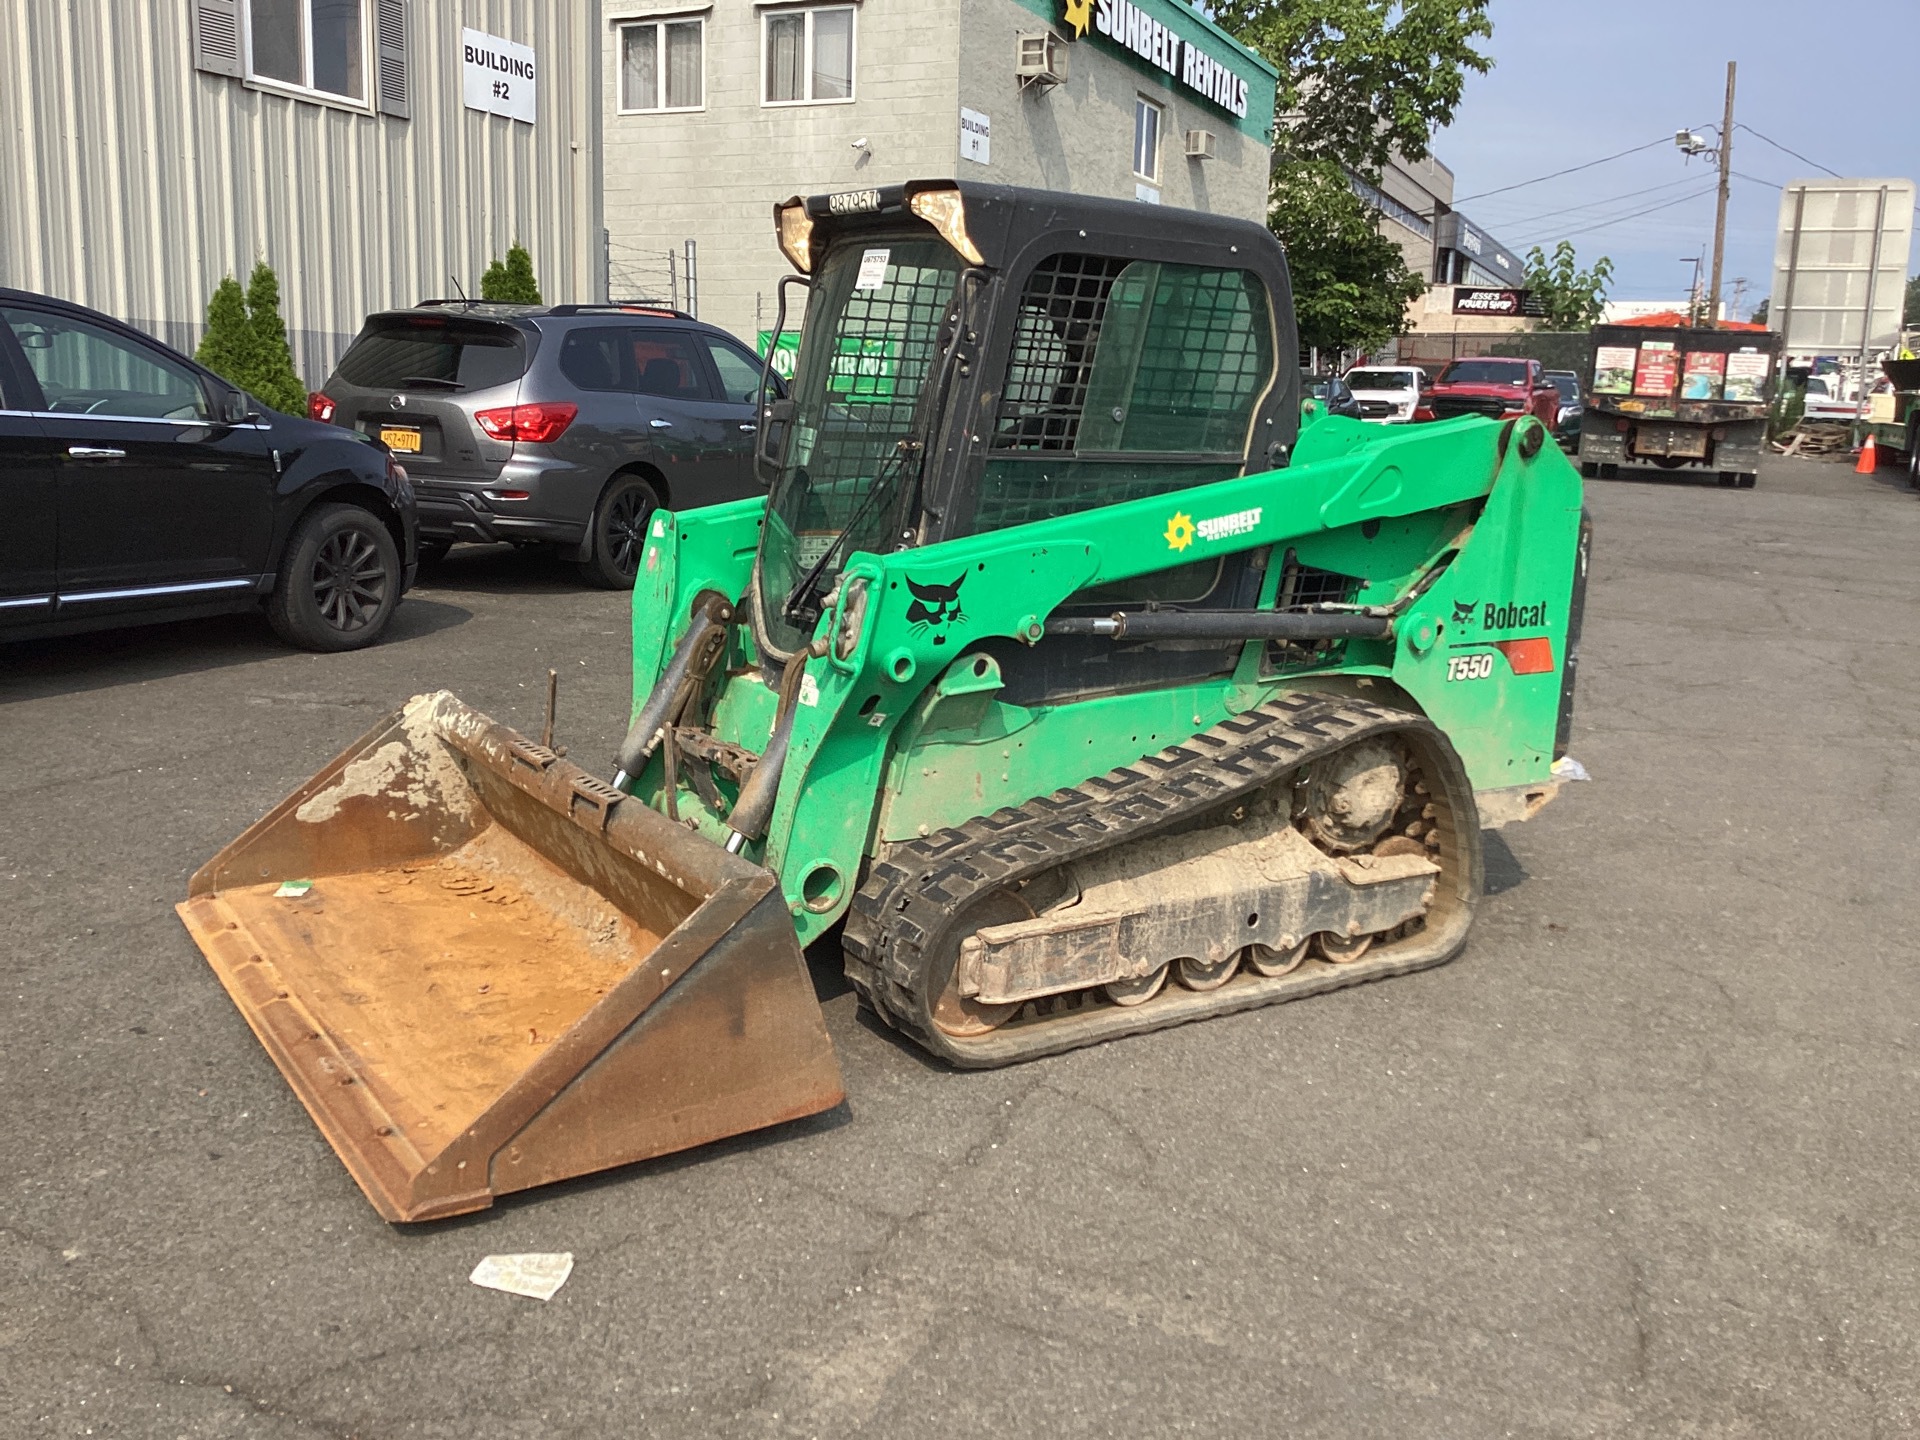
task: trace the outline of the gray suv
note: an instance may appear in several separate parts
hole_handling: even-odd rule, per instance
[[[380,439],[405,465],[417,492],[421,560],[437,561],[454,542],[548,544],[577,564],[587,582],[613,589],[633,585],[651,512],[658,506],[686,509],[763,493],[752,466],[762,362],[733,336],[675,311],[638,305],[521,305],[431,300],[413,308],[372,314],[324,387],[310,398],[310,416]]]

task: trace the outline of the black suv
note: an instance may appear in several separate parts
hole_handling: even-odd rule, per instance
[[[760,494],[751,459],[763,369],[761,360],[732,335],[673,310],[638,304],[535,306],[438,300],[372,315],[310,407],[309,415],[377,438],[404,459],[419,493],[423,560],[432,561],[460,541],[552,545],[596,585],[627,589],[635,578],[651,513],[658,505],[683,509]]]
[[[382,447],[337,429],[277,413],[165,345],[101,313],[43,295],[0,287],[0,638],[10,639],[261,608],[288,642],[324,652],[358,648],[378,638],[414,574],[414,496],[405,471]]]

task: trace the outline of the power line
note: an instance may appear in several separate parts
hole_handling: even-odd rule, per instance
[[[1559,210],[1545,212],[1517,220],[1505,220],[1492,222],[1503,227],[1523,228],[1543,220],[1593,209],[1653,194],[1679,186],[1697,183],[1697,176],[1689,175],[1674,181]]]
[[[1742,122],[1737,122],[1734,128],[1744,130],[1776,149],[1835,178],[1840,178],[1839,173],[1815,161],[1753,129]]]
[[[1612,155],[1503,187],[1462,197],[1457,197],[1451,202],[1454,206],[1523,188],[1601,165],[1670,142],[1671,137],[1664,135],[1652,141]]]
[[[1575,235],[1587,234],[1713,194],[1717,189],[1717,184],[1650,207],[1602,220],[1567,231],[1553,230],[1514,243],[1520,244],[1533,243],[1545,238],[1569,238]]]

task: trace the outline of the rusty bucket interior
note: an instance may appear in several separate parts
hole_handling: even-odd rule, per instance
[[[695,835],[443,692],[418,697],[362,738],[196,873],[179,913],[231,996],[373,1204],[393,1222],[443,1217],[489,1206],[494,1196],[678,1150],[829,1109],[843,1098],[837,1062],[777,883],[768,872]]]

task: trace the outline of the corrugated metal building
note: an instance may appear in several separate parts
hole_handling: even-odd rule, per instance
[[[199,339],[208,297],[226,274],[244,280],[260,257],[276,268],[297,368],[317,387],[369,311],[451,293],[452,279],[476,293],[483,269],[516,241],[529,247],[547,300],[601,299],[599,59],[602,30],[599,0],[0,0],[0,45],[8,56],[0,97],[0,283],[71,298],[122,318],[189,352]],[[512,43],[469,49],[469,30]]]

